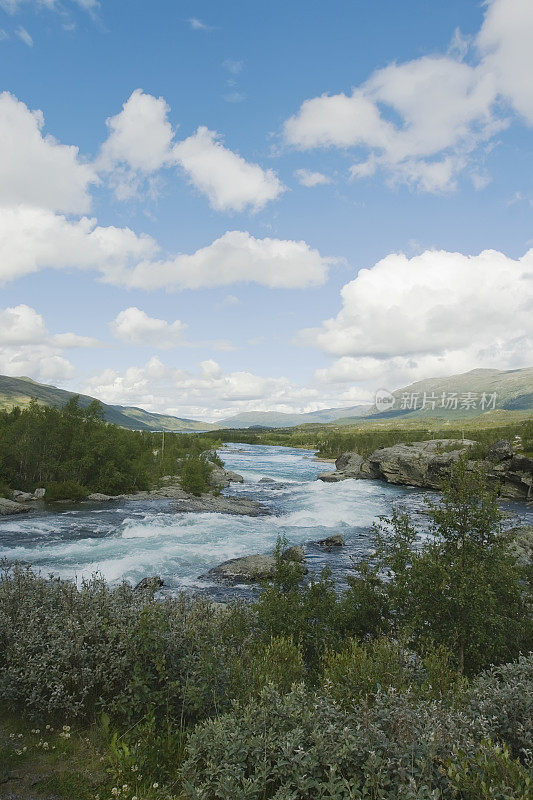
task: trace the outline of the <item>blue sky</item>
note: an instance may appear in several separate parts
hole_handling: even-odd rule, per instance
[[[516,368],[530,363],[533,238],[532,68],[533,7],[529,0],[430,3],[412,0],[271,3],[62,0],[0,0],[0,52],[3,92],[0,103],[0,371],[95,394],[104,400],[210,420],[242,410],[306,410],[367,402],[379,386],[392,389],[423,377],[450,374],[477,367]]]

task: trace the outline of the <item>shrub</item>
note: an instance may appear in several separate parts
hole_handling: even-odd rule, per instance
[[[183,489],[187,492],[197,496],[209,491],[210,487],[209,479],[211,472],[211,467],[208,461],[201,456],[191,454],[185,458],[181,467],[180,482]]]
[[[77,502],[83,500],[88,496],[89,492],[85,487],[74,481],[61,481],[47,484],[44,498],[46,502],[52,502],[66,500],[71,500]]]
[[[475,727],[466,714],[435,701],[415,701],[411,696],[392,693],[378,694],[371,705],[363,702],[350,711],[344,710],[332,700],[307,691],[301,684],[283,697],[271,687],[265,688],[259,699],[226,715],[198,726],[188,740],[188,756],[183,769],[184,794],[188,800],[306,800],[317,798],[332,800],[352,800],[356,798],[425,800],[454,797],[442,765],[458,747],[469,756],[476,750]]]

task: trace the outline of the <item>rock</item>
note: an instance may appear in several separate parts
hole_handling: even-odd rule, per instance
[[[257,583],[273,577],[275,570],[275,560],[273,556],[258,554],[229,560],[208,571],[205,575],[199,577],[213,580],[217,582],[233,584],[236,583]]]
[[[233,497],[206,495],[198,497],[191,495],[186,495],[182,498],[176,500],[176,510],[180,512],[205,513],[206,512],[232,514],[235,515],[258,516],[265,515],[269,513],[268,509],[261,503],[241,497]]]
[[[108,501],[114,499],[112,496],[103,493],[99,493],[98,492],[87,495],[87,500],[97,502],[104,501]]]
[[[6,498],[0,498],[0,516],[16,515],[17,514],[25,513],[31,510],[31,506],[26,505],[19,501],[10,500]]]
[[[294,545],[284,550],[282,555],[284,559],[292,561],[299,563],[305,563],[305,553],[303,547],[300,545]]]
[[[46,489],[41,487],[36,489],[33,494],[34,499],[39,500],[44,498],[46,491]]]
[[[513,536],[513,549],[517,556],[520,564],[527,566],[533,564],[533,525],[525,525],[523,526],[519,526],[509,531]]]
[[[259,479],[258,483],[263,484],[272,484],[277,482],[273,479],[269,477],[261,477],[263,478]]]
[[[134,591],[147,591],[154,592],[163,587],[165,582],[158,576],[151,576],[143,578],[134,588]]]
[[[363,457],[356,453],[347,452],[342,454],[335,462],[337,468],[337,472],[326,472],[318,476],[318,479],[327,482],[335,482],[352,478],[359,478],[361,475],[361,471],[364,461]]]
[[[13,499],[18,502],[25,503],[34,499],[34,497],[32,493],[22,491],[15,490],[13,493]]]
[[[508,440],[502,439],[491,445],[488,451],[489,457],[492,460],[501,461],[508,458],[512,458],[514,454],[511,444]]]
[[[227,488],[232,482],[243,483],[244,479],[242,476],[234,472],[226,470],[216,464],[213,464],[210,479],[211,485],[218,489]]]
[[[336,547],[344,545],[344,540],[341,534],[338,533],[317,542],[318,545],[325,547]]]

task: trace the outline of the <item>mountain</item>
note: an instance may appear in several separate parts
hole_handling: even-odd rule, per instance
[[[125,428],[138,430],[179,431],[200,431],[213,430],[220,426],[208,423],[166,415],[151,413],[139,408],[114,405],[102,404],[105,420]],[[9,409],[15,406],[27,406],[32,398],[45,405],[60,407],[76,394],[53,386],[38,383],[26,377],[16,377],[0,376],[0,409]],[[81,407],[87,407],[95,398],[84,395],[79,395]]]
[[[335,421],[341,425],[359,423],[363,421],[377,421],[391,419],[418,419],[426,417],[456,420],[474,417],[492,410],[509,411],[533,411],[533,367],[520,369],[503,371],[492,369],[475,369],[465,373],[439,378],[431,378],[422,380],[393,391],[394,404],[387,410],[383,411],[373,405],[361,420],[360,415],[347,415]]]
[[[244,428],[256,426],[273,427],[279,428],[284,427],[293,427],[308,423],[326,423],[335,421],[342,417],[361,417],[370,410],[371,405],[360,405],[347,408],[333,408],[304,413],[262,412],[245,412],[220,420],[218,426],[225,428]]]

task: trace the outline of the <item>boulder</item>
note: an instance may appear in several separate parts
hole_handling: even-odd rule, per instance
[[[143,578],[134,588],[134,591],[148,591],[153,593],[164,586],[164,581],[158,576],[151,576]]]
[[[318,545],[324,547],[336,547],[344,545],[344,540],[342,534],[338,533],[331,536],[317,542]]]
[[[108,501],[115,498],[111,496],[103,493],[96,492],[88,495],[87,500],[92,501],[99,502]]]
[[[25,513],[31,510],[31,506],[26,505],[19,501],[16,501],[5,498],[0,498],[0,516],[16,515],[17,514]]]
[[[206,579],[210,579],[217,582],[233,584],[238,583],[256,583],[273,578],[275,570],[275,560],[273,556],[261,554],[257,554],[229,560],[213,568],[200,577]]]
[[[513,535],[513,548],[518,558],[519,563],[525,566],[529,566],[533,564],[533,525],[522,525],[508,531]]]
[[[345,452],[334,462],[337,468],[337,472],[326,472],[318,476],[318,479],[327,482],[335,482],[347,479],[361,477],[361,469],[364,463],[363,457],[356,453]]]
[[[448,476],[452,467],[467,448],[473,446],[475,442],[468,440],[438,439],[419,442],[415,442],[407,444],[397,444],[390,447],[379,448],[370,455],[361,468],[361,476],[380,479],[395,484],[437,489],[441,488],[442,480]]]
[[[226,470],[222,467],[213,463],[210,478],[210,482],[212,486],[218,489],[226,488],[233,482],[240,483],[244,483],[244,478],[240,475],[234,472]]]
[[[489,457],[491,460],[500,461],[513,457],[514,452],[510,442],[508,440],[502,439],[491,445],[488,451]]]
[[[231,514],[235,515],[258,516],[265,515],[269,513],[268,509],[261,503],[242,497],[232,497],[208,495],[197,496],[189,495],[183,493],[183,497],[176,498],[176,511],[183,512],[203,513],[207,512]]]
[[[274,577],[276,561],[272,555],[258,554],[228,560],[213,568],[199,578],[228,584],[249,583],[259,583]],[[305,554],[303,549],[299,544],[288,548],[283,552],[282,557],[299,565],[302,577],[308,572],[304,564],[305,560]]]
[[[39,500],[44,498],[46,491],[46,489],[41,487],[36,489],[33,494],[34,499]]]
[[[276,483],[275,479],[273,479],[269,477],[262,477],[258,482],[258,483],[263,484],[271,484]]]
[[[300,545],[294,545],[284,550],[282,555],[284,559],[292,561],[299,563],[305,563],[305,553],[303,547]]]
[[[30,501],[34,499],[34,495],[32,493],[16,490],[12,494],[14,500],[21,503],[25,503]]]

